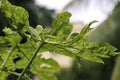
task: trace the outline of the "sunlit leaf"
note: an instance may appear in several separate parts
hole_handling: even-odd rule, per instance
[[[61,30],[61,28],[65,26],[67,24],[69,24],[69,22],[71,15],[69,12],[61,12],[63,13],[59,13],[54,20],[52,24],[52,28],[53,27],[50,33],[54,35],[56,35],[59,30]]]
[[[41,58],[38,56],[33,63],[33,65],[36,64],[36,66],[31,68],[31,71],[34,73],[39,75],[40,79],[45,80],[57,80],[57,79],[53,74],[58,71],[60,70],[60,68],[57,62],[54,60],[50,58],[49,59]]]
[[[71,57],[75,57],[75,55],[69,50],[65,47],[60,46],[58,45],[50,44],[46,44],[42,47],[41,51],[43,52],[44,51],[48,51],[53,53],[65,55]]]
[[[82,39],[92,28],[89,27],[94,23],[98,21],[93,21],[91,22],[83,27],[84,28],[80,31],[79,35],[75,36],[75,38],[74,39],[69,41],[69,44],[73,44],[73,43],[78,41]]]
[[[8,19],[10,24],[13,28],[14,29],[20,32],[21,32],[22,35],[25,31],[25,29],[27,29],[29,25],[28,16],[29,18],[28,13],[24,8],[17,6],[15,6],[10,3],[6,0],[2,0],[1,6],[1,10],[5,15]]]

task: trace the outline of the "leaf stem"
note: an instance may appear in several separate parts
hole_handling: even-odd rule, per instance
[[[25,56],[28,61],[31,60],[29,58],[22,49],[18,46],[17,48],[19,49],[21,53]],[[38,71],[36,67],[32,64],[31,64],[34,68],[35,69]]]
[[[35,58],[37,54],[41,48],[45,43],[46,42],[41,42],[39,46],[34,53],[27,65],[22,72],[20,76],[19,76],[17,80],[21,80],[25,74],[27,70],[30,66]]]
[[[17,75],[15,76],[20,76],[20,73],[15,73],[17,72],[10,71],[6,69],[3,69],[3,71],[8,72],[10,74]],[[31,79],[30,79],[26,74],[25,77],[26,78],[29,80],[33,80]]]
[[[4,69],[3,68],[6,64],[13,51],[14,51],[16,47],[13,47],[11,51],[10,51],[5,59],[0,67],[0,69]]]

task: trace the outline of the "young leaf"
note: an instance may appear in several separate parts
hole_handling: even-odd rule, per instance
[[[95,20],[86,25],[84,27],[81,31],[80,34],[82,36],[89,32],[92,28],[89,27],[94,23],[98,21]]]
[[[8,19],[9,20],[9,24],[13,27],[12,28],[16,30],[22,34],[24,34],[25,31],[28,27],[29,25],[28,16],[29,18],[28,13],[24,8],[16,6],[13,5],[6,0],[2,0],[1,6],[1,10],[5,15]]]
[[[73,27],[72,24],[67,24],[65,25],[61,28],[62,29],[58,31],[56,35],[57,36],[51,35],[47,35],[46,38],[46,42],[49,43],[59,43],[57,44],[62,43],[63,43],[67,41],[68,40]]]
[[[73,43],[78,41],[82,39],[84,36],[85,34],[86,36],[86,32],[87,33],[93,28],[90,28],[91,24],[95,23],[96,22],[98,21],[93,21],[88,24],[84,26],[84,27],[79,34],[80,35],[78,35],[73,39],[68,42],[68,44],[73,44]]]
[[[37,25],[36,28],[36,30],[40,33],[38,34],[42,33],[43,29],[44,28],[40,25]]]
[[[32,35],[30,36],[36,40],[41,40],[41,36],[43,36],[40,34],[45,33],[42,31],[45,31],[42,27],[41,25],[37,25],[36,28],[30,27],[29,26],[29,31],[28,32]]]
[[[15,34],[8,35],[7,34],[4,38],[9,45],[10,43],[10,46],[16,46],[20,43],[21,39],[21,36],[17,33],[13,33]]]
[[[50,30],[50,34],[55,35],[56,35],[59,30],[61,30],[61,28],[65,26],[67,24],[69,24],[69,22],[71,15],[69,12],[62,12],[61,14],[60,12],[54,20],[52,24],[52,28],[53,27],[51,31]]]
[[[58,31],[57,35],[57,39],[61,42],[65,41],[63,42],[67,41],[69,36],[71,32],[73,27],[72,24],[68,24],[64,25],[61,29],[61,30]]]
[[[14,32],[9,28],[5,27],[3,30],[3,32],[7,35],[13,34]]]
[[[33,65],[36,65],[36,68],[32,67],[31,70],[33,73],[38,74],[38,76],[39,76],[41,80],[57,80],[57,79],[53,74],[58,71],[60,70],[60,68],[58,64],[55,60],[48,58],[50,59],[40,58],[40,56],[36,56],[38,57],[34,60]]]

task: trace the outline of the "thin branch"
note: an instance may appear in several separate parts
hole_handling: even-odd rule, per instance
[[[28,68],[29,68],[36,56],[39,51],[45,43],[43,42],[41,42],[39,46],[34,53],[27,65],[22,72],[20,76],[19,76],[17,80],[21,80],[25,74]]]
[[[28,56],[27,56],[23,50],[20,50],[22,49],[18,46],[17,48],[19,49],[21,53],[25,56],[28,61],[30,60]],[[35,69],[38,71],[36,67],[32,64],[31,64],[34,68]]]
[[[4,69],[3,68],[6,64],[13,51],[17,48],[15,47],[13,47],[11,51],[10,51],[5,59],[0,67],[0,69]]]

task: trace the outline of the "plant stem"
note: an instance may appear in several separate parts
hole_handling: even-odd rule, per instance
[[[0,67],[0,69],[4,69],[3,68],[6,64],[9,58],[16,47],[13,47],[11,51],[10,51],[5,59]]]
[[[16,47],[21,51],[19,52],[23,52],[22,53],[26,58],[28,61],[30,60],[28,56],[25,54],[23,50],[20,49],[22,48]],[[34,68],[34,69],[38,70],[37,69],[33,64],[31,64]]]
[[[13,72],[11,71],[7,71],[8,73],[13,74],[17,76],[20,76],[20,73]],[[33,80],[31,79],[27,76],[25,74],[25,78],[29,79],[27,80]]]
[[[17,80],[21,80],[25,74],[28,68],[29,68],[36,56],[39,51],[45,43],[43,42],[41,42],[39,46],[34,53],[27,65],[22,72],[20,76],[19,76]]]

